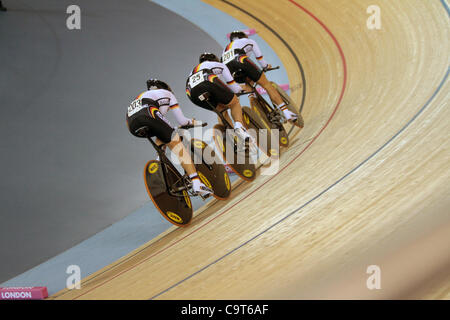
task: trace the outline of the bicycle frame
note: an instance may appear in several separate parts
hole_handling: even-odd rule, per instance
[[[246,84],[252,87],[253,89],[252,93],[256,96],[256,98],[267,110],[266,115],[267,113],[268,120],[278,126],[282,126],[285,121],[284,115],[277,109],[273,107],[273,105],[266,100],[256,89],[257,84],[258,85],[255,81],[253,85],[247,81],[246,80]]]
[[[257,82],[250,83],[250,81],[247,77],[245,83],[253,89],[252,93],[256,96],[257,100],[263,104],[268,110],[267,115],[268,120],[278,126],[283,126],[283,125],[286,121],[286,119],[283,113],[273,106],[273,102],[270,103],[260,94],[256,88],[257,84]],[[279,67],[275,67],[264,71],[265,72],[274,70],[279,69]],[[289,136],[293,130],[294,126],[292,126],[292,127],[287,134]]]
[[[184,197],[184,195],[178,194],[175,192],[180,192],[184,190],[188,190],[189,186],[186,185],[185,181],[183,181],[184,187],[173,188],[180,181],[185,179],[185,175],[181,175],[181,174],[167,157],[161,147],[156,144],[149,136],[147,138],[151,143],[157,152],[162,166],[162,171],[164,179],[166,183],[166,189],[169,195],[177,197]],[[168,172],[167,166],[169,166],[172,170],[179,178],[174,184],[169,187]]]

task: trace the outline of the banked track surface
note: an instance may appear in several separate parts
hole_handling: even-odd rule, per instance
[[[238,299],[361,298],[449,298],[450,243],[449,186],[450,181],[449,120],[449,18],[445,2],[416,0],[378,1],[382,19],[382,30],[368,30],[366,26],[368,1],[332,0],[302,1],[212,1],[206,1],[252,27],[276,50],[288,72],[291,86],[304,85],[295,56],[301,61],[307,83],[303,110],[306,126],[301,132],[296,132],[289,149],[282,153],[279,173],[275,176],[260,176],[254,183],[241,183],[233,191],[233,198],[226,202],[214,202],[198,211],[190,227],[181,229],[173,228],[120,260],[83,280],[80,290],[62,291],[52,297],[62,299]],[[382,269],[382,290],[368,290],[366,267],[376,264]],[[291,96],[300,103],[302,90],[295,90]]]

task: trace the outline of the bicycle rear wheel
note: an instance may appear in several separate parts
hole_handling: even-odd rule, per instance
[[[279,130],[279,142],[280,146],[284,147],[288,147],[289,143],[289,138],[287,132],[282,124],[278,125],[270,121],[269,116],[269,111],[266,106],[261,103],[258,99],[254,98],[250,98],[250,102],[252,109],[259,118],[266,129],[271,130]]]
[[[144,180],[148,194],[155,206],[164,218],[174,225],[182,227],[186,226],[192,221],[193,211],[191,201],[188,192],[185,190],[175,193],[175,196],[169,194],[167,186],[171,186],[181,179],[180,174],[175,170],[169,166],[167,166],[167,182],[164,178],[162,164],[160,161],[152,160],[146,164],[144,172]]]

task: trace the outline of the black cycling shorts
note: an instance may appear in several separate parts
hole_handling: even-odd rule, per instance
[[[209,101],[211,105],[215,108],[219,104],[227,105],[233,100],[234,94],[217,76],[213,75],[211,81],[205,81],[199,84],[191,89],[187,84],[186,92],[191,101],[195,104],[205,109],[213,111],[210,105],[205,101],[200,101],[199,96],[205,93],[209,93]]]
[[[251,61],[249,57],[244,55],[237,58],[231,61],[226,65],[229,69],[232,74],[234,73],[238,74],[242,72],[244,77],[235,77],[235,81],[239,83],[245,83],[245,77],[247,77],[256,83],[260,79],[262,74],[262,70],[256,65]]]
[[[137,137],[142,137],[147,138],[139,134],[145,131],[149,134],[147,135],[151,137],[156,137],[160,140],[165,143],[169,143],[172,139],[172,135],[174,131],[174,128],[161,118],[159,111],[153,109],[153,116],[151,110],[150,112],[150,107],[146,107],[134,114],[129,118],[127,114],[127,123],[130,133]],[[143,130],[137,130],[143,128]],[[156,107],[151,107],[154,109]]]

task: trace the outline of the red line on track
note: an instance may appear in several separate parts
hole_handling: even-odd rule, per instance
[[[309,148],[322,133],[332,120],[338,109],[342,101],[347,85],[347,65],[345,56],[341,46],[335,36],[325,24],[308,10],[293,0],[287,0],[306,13],[319,23],[330,36],[332,38],[338,49],[343,62],[344,76],[342,90],[338,101],[332,113],[326,123],[321,129],[301,152],[276,174],[270,178],[246,196],[218,215],[191,232],[164,248],[151,255],[137,264],[126,269],[111,278],[83,293],[73,298],[73,300],[85,295],[125,273],[133,269],[152,258],[172,247],[186,238],[190,236],[207,225],[211,222],[228,212],[234,207],[245,199],[249,198],[253,194],[264,186],[270,181],[281,173],[285,169],[291,165],[295,161]]]

